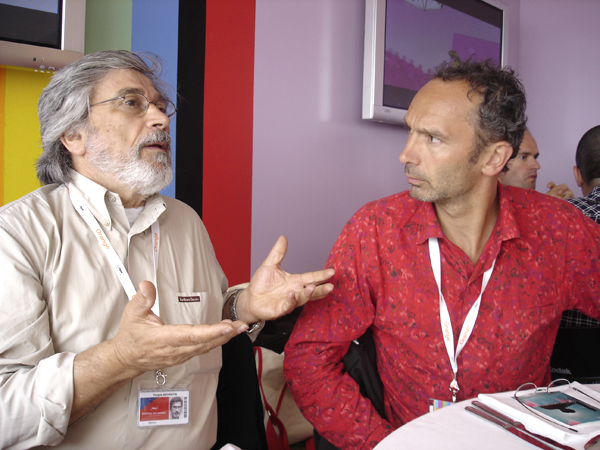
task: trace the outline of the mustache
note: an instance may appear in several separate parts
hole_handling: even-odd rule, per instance
[[[164,148],[169,152],[171,151],[171,138],[168,132],[160,129],[157,129],[147,136],[140,141],[137,146],[138,152],[144,147],[156,144],[164,144]]]
[[[405,164],[404,171],[404,173],[408,176],[412,176],[416,178],[419,178],[415,176],[416,174],[414,167],[414,166],[407,164]]]

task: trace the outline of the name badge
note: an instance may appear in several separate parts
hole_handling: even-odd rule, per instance
[[[434,411],[454,404],[454,402],[441,400],[434,399],[430,398],[428,404],[429,402],[429,412],[433,412]]]
[[[170,425],[184,425],[189,423],[190,399],[189,390],[185,389],[183,390],[142,390],[138,391],[138,426],[143,427],[150,427]]]

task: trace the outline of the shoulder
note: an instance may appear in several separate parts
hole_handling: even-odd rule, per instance
[[[29,193],[24,196],[5,205],[0,208],[0,227],[7,229],[23,228],[25,232],[32,232],[32,228],[38,223],[45,228],[49,223],[58,221],[62,215],[62,210],[67,202],[69,202],[67,189],[65,185],[50,184],[39,188]]]
[[[412,199],[408,191],[404,191],[381,199],[370,202],[361,207],[347,222],[338,240],[345,241],[349,239],[372,242],[379,241],[392,234],[397,237],[404,234],[408,230],[415,230],[414,222],[420,223],[427,214],[417,214],[426,208],[431,208],[431,204]]]
[[[175,198],[164,196],[160,196],[160,197],[167,207],[167,211],[169,211],[173,214],[183,215],[187,217],[195,219],[200,220],[199,214],[191,207],[185,203]]]
[[[583,212],[587,216],[598,223],[600,223],[600,187],[595,187],[589,195],[582,197],[570,199],[567,201]]]
[[[166,207],[161,220],[161,227],[165,226],[165,230],[169,230],[171,234],[175,232],[181,237],[188,237],[191,235],[201,236],[202,241],[209,241],[208,233],[205,226],[198,213],[189,205],[177,199],[170,197],[160,196]]]
[[[367,203],[356,212],[353,218],[355,220],[379,220],[392,219],[396,224],[405,223],[410,219],[423,203],[411,197],[408,190]]]
[[[517,220],[521,230],[529,229],[537,234],[559,229],[564,230],[576,228],[582,225],[586,225],[589,220],[583,215],[581,211],[568,201],[549,196],[530,189],[522,189],[509,186],[503,186],[501,195],[505,196],[505,200],[502,204],[510,208]]]

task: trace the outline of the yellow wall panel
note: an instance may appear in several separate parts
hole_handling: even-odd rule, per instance
[[[32,70],[6,67],[5,75],[5,118],[4,141],[4,196],[3,203],[8,203],[41,186],[35,174],[35,163],[41,152],[41,143],[37,110],[38,99],[44,87],[48,84],[51,74],[36,72]]]

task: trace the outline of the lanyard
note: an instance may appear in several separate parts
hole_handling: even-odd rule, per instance
[[[78,193],[72,190],[69,183],[67,185],[70,198],[75,209],[87,224],[97,240],[101,249],[104,253],[113,268],[130,301],[136,290],[124,265],[94,216],[87,207]],[[156,287],[158,262],[160,242],[160,227],[157,219],[151,226],[154,269],[154,283]],[[158,316],[160,312],[159,308],[158,289],[155,302],[151,310]]]
[[[453,379],[449,386],[452,393],[452,401],[456,402],[456,395],[459,391],[459,386],[457,380],[458,365],[457,360],[460,353],[466,344],[472,332],[476,322],[481,302],[482,295],[490,279],[496,261],[494,260],[491,267],[483,273],[482,287],[479,296],[471,308],[464,322],[460,333],[457,347],[455,353],[453,330],[451,320],[447,306],[441,290],[441,262],[438,238],[429,238],[429,251],[434,277],[438,287],[440,303],[440,318],[443,337],[453,372]]]

